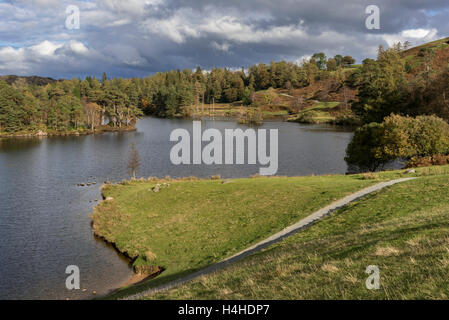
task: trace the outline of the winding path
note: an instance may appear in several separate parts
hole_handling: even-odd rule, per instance
[[[395,180],[387,182],[383,182],[361,190],[335,202],[317,211],[295,224],[290,226],[262,241],[242,251],[222,261],[205,268],[186,276],[154,288],[149,289],[137,294],[132,295],[125,298],[130,300],[135,299],[139,299],[164,290],[168,290],[205,275],[210,274],[242,259],[286,238],[291,236],[299,231],[308,227],[324,217],[329,215],[336,210],[340,209],[348,204],[375,192],[396,184],[412,180],[417,178],[404,178]]]

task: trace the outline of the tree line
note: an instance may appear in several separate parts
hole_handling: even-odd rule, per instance
[[[28,84],[24,78],[19,78],[11,84],[0,80],[0,132],[10,133],[39,130],[60,132],[76,130],[88,130],[92,131],[101,126],[107,125],[117,128],[132,126],[143,113],[167,118],[189,116],[193,109],[204,103],[232,103],[240,100],[245,104],[251,104],[254,92],[271,88],[283,88],[287,89],[304,87],[326,78],[337,70],[351,65],[356,61],[350,56],[343,57],[339,55],[333,58],[327,59],[324,53],[317,53],[300,65],[287,61],[272,62],[268,65],[263,63],[251,66],[248,70],[233,70],[225,68],[215,68],[205,72],[199,67],[195,70],[189,69],[164,72],[145,78],[124,79],[120,78],[109,79],[104,73],[101,80],[94,77],[87,77],[83,80],[79,79],[56,81],[44,81],[45,85],[39,85],[34,82]]]

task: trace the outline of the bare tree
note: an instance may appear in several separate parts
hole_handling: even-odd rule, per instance
[[[291,102],[291,111],[294,113],[296,113],[304,109],[306,106],[305,100],[304,100],[303,96],[297,96],[293,98]]]
[[[82,99],[82,102],[87,119],[87,123],[93,133],[95,131],[95,127],[100,124],[101,126],[101,118],[99,113],[102,109],[99,105],[95,103],[89,102],[85,99]]]
[[[137,170],[140,166],[140,159],[138,150],[135,143],[133,142],[131,145],[129,156],[128,165],[128,169],[130,170],[133,179],[136,179],[136,172]]]

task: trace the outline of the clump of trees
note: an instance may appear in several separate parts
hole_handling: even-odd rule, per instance
[[[357,99],[352,104],[351,109],[366,125],[358,130],[347,150],[346,162],[351,165],[356,165],[362,169],[373,171],[391,161],[399,158],[409,160],[409,163],[418,163],[422,159],[431,159],[430,163],[439,163],[449,152],[449,128],[447,122],[449,118],[449,50],[445,48],[422,48],[416,57],[404,55],[404,50],[408,49],[409,44],[398,44],[387,50],[380,46],[377,60],[369,59],[364,60],[362,67],[350,76],[349,82],[358,89]],[[415,59],[415,68],[410,67],[410,58]]]
[[[384,119],[383,123],[371,123],[363,126],[356,131],[353,139],[347,149],[347,155],[345,159],[349,165],[357,165],[361,170],[375,171],[389,162],[399,159],[408,160],[417,157],[430,157],[436,155],[449,155],[449,124],[442,119],[435,116],[419,116],[415,118],[407,116],[392,115]]]
[[[14,133],[21,131],[33,131],[37,130],[63,132],[77,130],[94,130],[99,126],[108,124],[113,127],[120,128],[134,125],[143,112],[139,107],[139,95],[144,85],[137,79],[126,80],[120,79],[108,80],[104,74],[102,83],[95,78],[88,77],[84,80],[77,79],[52,82],[42,86],[36,85],[29,85],[20,81],[10,85],[4,81],[0,81],[0,132]]]
[[[388,50],[380,46],[377,60],[369,59],[364,60],[362,67],[351,76],[352,85],[358,87],[357,101],[352,104],[352,109],[365,123],[376,122],[380,123],[386,117],[393,113],[413,116],[434,114],[449,121],[449,50],[443,49],[434,51],[427,50],[421,66],[412,70],[401,52],[409,46],[397,44]]]
[[[239,101],[248,106],[255,102],[254,94],[256,91],[280,88],[290,90],[309,86],[317,81],[329,78],[331,71],[326,68],[328,61],[323,53],[314,55],[311,59],[303,61],[301,65],[290,62],[283,61],[266,64],[262,63],[249,67],[248,71],[242,70],[235,71],[225,68],[214,68],[209,71],[204,71],[198,68],[194,71],[190,69],[182,70],[176,70],[157,74],[144,80],[146,85],[141,97],[141,107],[146,113],[162,117],[186,116],[191,110],[199,111],[203,104],[220,103],[231,103]],[[356,62],[351,56],[341,57],[334,70],[340,70]]]

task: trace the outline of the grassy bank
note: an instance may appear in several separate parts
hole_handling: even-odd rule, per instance
[[[243,116],[251,109],[259,109],[264,119],[278,119],[307,124],[319,124],[356,125],[360,124],[358,120],[348,108],[343,108],[343,103],[338,101],[322,102],[315,100],[313,93],[309,93],[299,90],[292,92],[282,89],[271,89],[258,91],[254,93],[254,102],[249,106],[245,106],[241,100],[233,103],[221,103],[200,105],[190,108],[190,116],[194,118],[211,117],[239,118]],[[294,100],[301,97],[303,101],[301,110],[297,111],[293,106]],[[178,116],[183,118],[183,115]]]
[[[169,181],[170,186],[162,186],[159,192],[155,193],[152,189],[158,182],[135,182],[116,185],[107,185],[103,190],[104,197],[111,197],[96,207],[92,219],[96,234],[115,244],[118,249],[133,259],[135,266],[149,265],[162,267],[166,270],[157,277],[143,284],[122,291],[118,296],[135,292],[175,279],[214,263],[232,255],[296,222],[325,205],[377,182],[399,177],[399,174],[392,173],[383,175],[328,176],[289,178],[278,177],[268,178],[238,179],[224,185],[222,180],[180,181]]]
[[[329,217],[286,240],[223,270],[175,289],[152,296],[153,299],[449,299],[449,283],[447,276],[449,265],[449,166],[417,169],[418,179],[394,186],[371,195],[334,213]],[[368,276],[364,271],[371,265],[377,265],[380,269],[380,290],[366,290],[365,283]]]
[[[354,116],[349,110],[343,110],[340,102],[317,102],[312,105],[299,112],[300,113],[292,115],[288,118],[290,122],[296,122],[306,124],[322,124],[324,123],[342,125],[352,125],[354,126],[359,124],[358,120]]]

